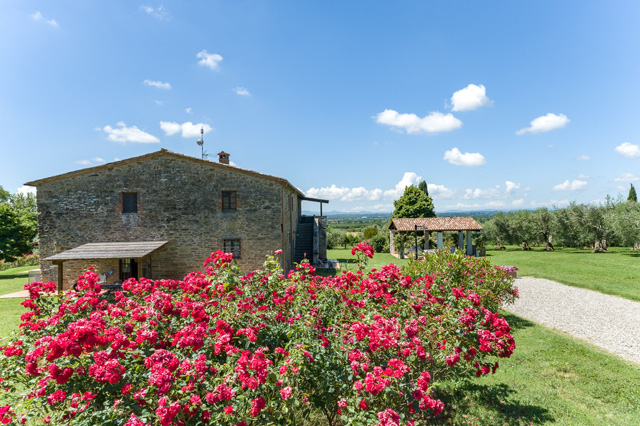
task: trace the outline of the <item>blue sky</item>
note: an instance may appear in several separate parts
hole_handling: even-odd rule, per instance
[[[284,177],[310,196],[331,199],[327,210],[389,212],[406,184],[427,180],[437,211],[461,209],[518,209],[604,200],[607,195],[627,194],[630,182],[640,182],[640,25],[639,1],[396,1],[226,1],[102,2],[3,0],[0,4],[0,184],[12,193],[23,189],[24,182],[164,149],[199,157],[199,128],[205,126],[205,148],[214,160],[221,149],[231,154],[231,161],[239,167]]]

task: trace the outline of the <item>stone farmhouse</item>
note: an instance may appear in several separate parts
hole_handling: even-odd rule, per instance
[[[87,267],[92,265],[106,285],[130,278],[181,279],[189,272],[203,269],[201,264],[213,251],[220,250],[233,253],[240,268],[246,273],[262,266],[266,255],[282,249],[280,256],[283,269],[289,270],[305,256],[313,262],[326,257],[326,217],[322,216],[322,204],[329,201],[309,198],[285,179],[235,167],[229,164],[229,154],[221,151],[218,163],[161,149],[157,152],[33,181],[26,184],[37,187],[38,228],[40,241],[41,280],[58,282],[58,289],[69,288]],[[320,216],[303,216],[300,211],[303,200],[320,202]]]

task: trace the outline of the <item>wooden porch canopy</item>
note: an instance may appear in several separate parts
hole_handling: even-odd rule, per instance
[[[146,241],[144,242],[116,242],[88,243],[77,247],[48,257],[44,259],[58,265],[58,291],[61,292],[63,287],[63,262],[71,260],[110,259],[139,259],[145,257],[164,246],[169,241]]]

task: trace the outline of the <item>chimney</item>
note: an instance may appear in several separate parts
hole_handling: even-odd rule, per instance
[[[229,158],[230,154],[223,151],[222,151],[217,154],[219,157],[219,163],[224,164],[229,164]]]

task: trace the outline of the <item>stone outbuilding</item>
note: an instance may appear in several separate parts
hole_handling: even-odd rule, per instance
[[[390,236],[390,253],[395,256],[399,256],[395,247],[394,238],[397,233],[410,233],[425,232],[425,251],[429,250],[429,236],[431,232],[437,232],[437,249],[443,249],[443,232],[458,232],[458,249],[465,249],[464,232],[466,232],[466,255],[474,255],[473,251],[472,238],[473,232],[481,231],[483,227],[471,217],[441,217],[439,218],[397,218],[392,220],[389,226]]]
[[[191,271],[202,270],[202,262],[215,250],[234,253],[240,268],[246,273],[262,266],[267,254],[282,250],[280,257],[283,269],[289,270],[305,256],[311,261],[326,257],[326,216],[302,216],[302,200],[327,204],[327,200],[309,198],[285,179],[239,168],[228,164],[229,154],[223,152],[218,163],[161,149],[157,152],[33,181],[26,184],[37,187],[38,225],[42,280],[54,281],[68,289],[88,266],[92,266],[106,285],[130,278],[181,279]]]

